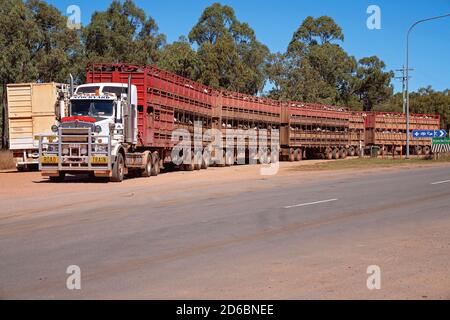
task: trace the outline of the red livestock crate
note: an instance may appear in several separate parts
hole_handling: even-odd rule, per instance
[[[146,66],[123,64],[92,64],[87,71],[87,83],[127,83],[130,75],[132,84],[137,86],[138,96],[138,129],[139,147],[172,147],[171,136],[173,130],[179,127],[192,129],[195,121],[201,121],[207,129],[211,126],[212,111],[217,99],[218,92],[206,86],[152,66]]]
[[[222,108],[221,116],[224,121],[232,120],[232,122],[241,123],[250,123],[268,126],[275,124],[278,126],[280,121],[281,113],[281,109],[280,102],[275,100],[242,94],[229,91],[222,90],[221,93],[220,103]]]

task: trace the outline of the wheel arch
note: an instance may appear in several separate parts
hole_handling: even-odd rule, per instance
[[[124,147],[122,145],[118,145],[113,149],[112,154],[113,157],[115,162],[117,160],[117,156],[120,154],[122,155],[124,160],[126,160],[126,154]],[[125,162],[125,167],[126,165],[126,161]]]

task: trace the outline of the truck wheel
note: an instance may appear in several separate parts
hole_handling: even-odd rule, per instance
[[[339,149],[337,149],[337,148],[333,150],[332,153],[332,158],[337,160],[338,159],[340,158]]]
[[[123,155],[119,153],[117,156],[117,158],[113,166],[112,173],[112,175],[110,179],[111,182],[122,182],[124,178],[124,171],[125,167]]]
[[[150,154],[147,156],[145,168],[141,171],[141,177],[150,177],[152,176],[152,172],[153,168],[152,161],[153,160],[151,155]]]
[[[302,161],[303,156],[302,151],[302,149],[296,149],[294,153],[295,157],[295,161]]]
[[[424,148],[423,146],[423,154],[427,156],[430,155],[431,151],[431,148],[429,146],[425,146]]]
[[[202,156],[202,162],[201,169],[204,170],[208,169],[209,167],[210,162],[210,158],[208,154],[207,156],[206,154]]]
[[[194,156],[194,170],[201,170],[202,166],[202,162],[203,162],[202,158],[201,153],[196,153]]]
[[[270,155],[271,163],[277,163],[281,161],[279,153],[272,150]]]
[[[220,155],[216,155],[216,161],[215,159],[216,163],[215,166],[220,167],[225,167],[226,165],[226,156],[225,152],[221,151],[223,152],[220,152]]]
[[[350,147],[348,150],[348,154],[350,157],[354,157],[355,155],[355,149],[354,147]]]
[[[188,171],[190,172],[194,171],[194,156],[191,157],[191,162],[187,164],[183,164],[182,167],[183,167],[184,171]]]
[[[259,154],[258,159],[258,164],[268,164],[268,160],[267,153],[266,153],[262,151],[261,150],[261,154]]]
[[[342,148],[339,152],[339,157],[342,159],[346,159],[348,154],[346,149],[344,148]]]
[[[151,171],[151,176],[158,176],[160,172],[160,160],[158,152],[154,152],[152,155],[152,161],[153,159]]]
[[[416,146],[415,150],[417,155],[422,155],[422,152],[423,150],[421,146]]]
[[[365,155],[361,152],[361,149],[360,148],[356,148],[355,151],[355,155],[358,157],[363,156],[361,155]]]
[[[294,149],[290,149],[289,152],[289,162],[294,162],[295,160],[295,153]]]
[[[65,180],[65,176],[66,176],[65,172],[61,172],[60,171],[59,176],[53,177],[49,177],[49,180],[54,183],[63,182]]]

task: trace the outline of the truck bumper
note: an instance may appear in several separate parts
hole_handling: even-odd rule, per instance
[[[43,171],[41,172],[42,176],[47,177],[58,177],[59,175],[59,171],[55,170],[49,171],[51,170],[46,170],[48,171]]]
[[[94,171],[95,178],[96,177],[111,177],[111,171],[107,170],[103,170],[105,171]]]
[[[76,128],[69,129],[75,132],[80,131],[80,134],[69,134],[63,135],[61,127],[57,135],[43,135],[39,136],[39,169],[44,176],[52,176],[56,173],[81,174],[86,174],[88,173],[100,176],[109,176],[112,169],[112,155],[111,136],[106,136],[94,135],[90,129]],[[104,143],[95,141],[106,139],[109,141]]]
[[[60,176],[60,172],[63,172],[71,174],[82,174],[93,173],[95,177],[111,177],[111,171],[107,170],[100,170],[94,171],[96,170],[90,171],[68,171],[48,170],[43,170],[45,171],[41,171],[41,175],[45,177],[56,177]]]

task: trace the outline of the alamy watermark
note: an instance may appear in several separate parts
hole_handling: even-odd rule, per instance
[[[382,28],[381,23],[381,8],[377,5],[370,5],[367,9],[366,13],[370,15],[367,19],[366,24],[368,29],[371,30],[379,30]]]
[[[367,280],[366,284],[368,289],[371,290],[381,290],[381,268],[376,265],[372,265],[367,268],[367,274],[369,274],[370,275]]]
[[[79,6],[75,5],[71,5],[67,8],[66,12],[68,16],[67,21],[67,27],[72,30],[77,30],[81,29],[81,9]]]
[[[79,266],[75,265],[70,265],[66,270],[66,274],[70,274],[66,281],[66,286],[68,290],[81,290],[81,269]]]
[[[278,129],[228,129],[224,130],[212,129],[204,130],[201,122],[195,122],[193,135],[186,129],[177,129],[172,132],[172,142],[177,143],[172,152],[172,162],[176,165],[189,165],[202,166],[202,164],[213,165],[231,165],[236,164],[240,165],[247,164],[255,164],[259,163],[263,165],[260,171],[262,176],[277,175],[279,169],[280,135]]]

